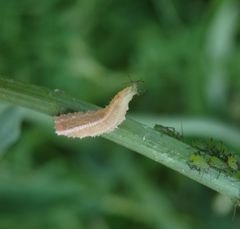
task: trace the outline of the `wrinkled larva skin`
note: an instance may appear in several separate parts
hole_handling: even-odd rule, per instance
[[[63,115],[57,116],[55,118],[55,124],[56,134],[74,138],[94,137],[102,134],[111,132],[112,131],[125,120],[125,116],[128,109],[128,103],[132,100],[133,96],[137,94],[137,85],[138,84],[134,83],[130,86],[125,88],[116,94],[111,101],[109,105],[102,109],[96,111],[82,112],[71,113]]]

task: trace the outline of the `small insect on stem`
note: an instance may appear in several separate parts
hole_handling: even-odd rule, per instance
[[[195,152],[190,155],[187,163],[188,165],[191,169],[194,169],[200,172],[202,171],[203,172],[207,172],[210,167],[209,166],[206,160],[199,152]]]
[[[232,221],[233,221],[235,217],[237,212],[237,208],[239,208],[240,204],[240,200],[236,200],[235,205],[234,203],[233,208]]]
[[[170,127],[164,126],[160,124],[155,124],[154,129],[155,130],[162,133],[174,138],[178,139],[179,140],[183,140],[183,135],[176,131],[174,127]]]
[[[131,85],[118,92],[111,101],[110,104],[103,108],[96,111],[80,112],[71,113],[58,116],[55,117],[55,127],[57,135],[63,135],[69,137],[78,138],[82,138],[91,136],[92,137],[100,135],[104,133],[108,133],[112,131],[125,120],[125,116],[128,109],[128,104],[132,99],[134,95],[138,94],[137,82],[133,82]]]
[[[236,156],[232,155],[229,155],[227,159],[227,163],[230,168],[234,171],[238,171],[239,169],[238,161]]]
[[[215,156],[210,156],[208,160],[208,163],[210,167],[215,169],[219,172],[218,177],[219,177],[221,173],[223,173],[227,174],[228,169],[228,165],[223,161],[217,157]]]

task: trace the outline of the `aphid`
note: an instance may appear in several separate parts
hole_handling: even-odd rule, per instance
[[[229,170],[229,175],[237,179],[238,180],[240,180],[240,163],[239,159],[236,155],[230,154],[229,154],[227,158],[227,162],[230,172]]]
[[[223,161],[217,157],[215,156],[210,156],[208,160],[208,162],[209,166],[213,168],[218,170],[220,172],[226,172],[228,168],[228,165]]]
[[[198,153],[194,153],[190,155],[188,160],[188,164],[191,169],[194,169],[200,172],[200,171],[204,171],[206,172],[209,168],[209,166],[206,160],[203,156]]]
[[[171,137],[175,138],[179,140],[181,140],[183,137],[183,135],[176,131],[174,127],[169,127],[158,124],[157,123],[154,127],[154,130],[156,130]]]
[[[219,175],[222,173],[226,174],[225,175],[233,177],[239,180],[240,178],[240,162],[237,156],[232,154],[232,153],[226,151],[226,149],[224,146],[222,141],[217,142],[215,141],[211,138],[206,142],[198,142],[192,143],[192,147],[193,147],[197,149],[199,154],[205,157],[210,167],[219,171]]]
[[[238,171],[239,170],[237,157],[233,155],[229,155],[227,159],[227,163],[230,168],[235,171]]]
[[[133,96],[138,93],[137,86],[136,82],[130,86],[125,88],[116,94],[109,104],[105,108],[95,111],[81,112],[71,113],[63,115],[57,116],[55,118],[55,127],[57,135],[62,135],[75,138],[75,137],[82,138],[86,137],[91,136],[91,137],[100,135],[104,133],[108,133],[112,131],[125,120],[125,116],[128,109],[128,103],[132,100]]]
[[[235,179],[240,180],[240,170],[236,170],[238,171],[235,171],[234,175],[233,173],[234,178],[237,178]]]
[[[209,150],[210,151],[209,149],[208,142],[207,143],[205,142],[200,141],[196,140],[194,140],[193,142],[192,140],[191,146],[199,151],[199,153],[204,153],[209,154]]]
[[[237,211],[238,207],[239,209],[240,204],[240,200],[238,199],[232,200],[234,201],[233,204],[234,202],[233,207],[232,221],[233,221],[236,215]]]
[[[219,153],[221,155],[223,155],[226,150],[224,146],[222,141],[216,143],[214,148],[214,152]]]
[[[224,146],[222,141],[218,142],[216,142],[211,138],[206,142],[196,142],[192,143],[192,147],[197,148],[195,149],[199,150],[199,151],[211,156],[214,156],[221,159],[222,160],[227,161],[227,156],[225,152],[226,150]]]
[[[211,145],[209,145],[210,154],[219,158],[220,158],[225,161],[227,160],[227,156],[225,152],[226,150],[224,146],[222,141],[218,142],[214,142],[212,138],[211,140]]]

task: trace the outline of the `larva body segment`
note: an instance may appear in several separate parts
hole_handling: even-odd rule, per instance
[[[127,87],[116,94],[109,104],[105,108],[95,111],[81,112],[71,113],[63,115],[57,116],[55,118],[55,127],[57,135],[63,135],[69,137],[78,138],[82,138],[91,136],[92,137],[100,135],[104,133],[108,133],[112,131],[125,120],[125,116],[128,109],[128,103],[132,100],[133,96],[137,94],[137,86],[135,82],[131,86]]]

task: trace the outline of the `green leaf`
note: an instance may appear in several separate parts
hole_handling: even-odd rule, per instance
[[[12,107],[6,107],[0,111],[0,126],[1,124],[0,133],[0,153],[4,152],[3,151],[17,140],[20,134],[20,133],[21,113],[19,108],[10,106]]]
[[[222,174],[219,177],[219,171],[211,167],[205,174],[200,174],[196,171],[190,168],[187,163],[191,154],[196,150],[190,146],[167,135],[162,134],[147,126],[128,117],[116,130],[108,134],[103,134],[102,137],[128,148],[170,168],[215,190],[231,198],[236,200],[240,199],[239,184],[234,177],[231,177],[226,174]],[[21,83],[16,81],[3,79],[0,78],[0,99],[5,102],[8,102],[23,106],[50,115],[56,115],[60,113],[65,113],[70,110],[75,111],[84,111],[98,108],[96,106],[70,97],[64,94],[60,94],[56,91],[27,84]]]

